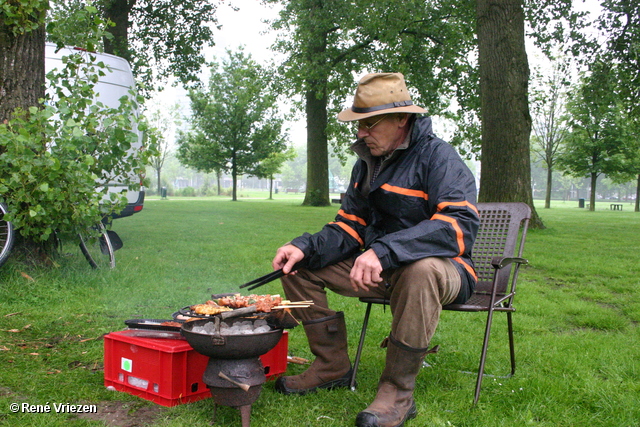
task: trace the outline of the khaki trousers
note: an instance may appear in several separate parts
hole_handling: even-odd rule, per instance
[[[450,259],[430,257],[396,269],[383,272],[383,276],[386,281],[368,291],[360,290],[354,291],[350,283],[349,275],[355,259],[350,259],[322,269],[313,271],[301,269],[294,275],[287,275],[281,279],[286,297],[292,301],[311,300],[315,303],[311,307],[294,311],[296,318],[303,321],[312,320],[334,315],[336,312],[329,308],[327,297],[327,289],[344,296],[355,297],[389,297],[392,316],[391,334],[399,342],[413,348],[426,348],[435,332],[443,305],[453,302],[457,296],[461,285],[460,275]]]

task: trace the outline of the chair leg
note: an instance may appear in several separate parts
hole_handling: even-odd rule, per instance
[[[368,303],[367,306],[360,336],[360,338],[354,363],[352,375],[350,383],[350,389],[355,392],[356,386],[356,377],[358,369],[365,337],[372,305],[372,303]]]
[[[491,307],[488,312],[487,322],[485,332],[485,333],[479,366],[473,405],[477,404],[479,398],[483,377],[484,373],[484,369],[490,334],[492,322],[493,314],[494,310]]]
[[[512,312],[507,312],[508,333],[509,335],[510,356],[511,362],[511,376],[515,375],[516,367],[515,355],[514,342],[513,329],[512,316]]]

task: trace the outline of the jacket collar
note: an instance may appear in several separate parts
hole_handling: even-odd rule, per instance
[[[370,185],[372,175],[375,165],[379,158],[372,156],[370,151],[363,139],[358,139],[355,143],[351,145],[351,148],[367,166],[366,170],[364,172],[364,179],[360,179],[361,185],[360,190],[363,195],[368,195],[370,191],[375,190],[380,184],[374,182],[373,186]],[[382,163],[379,167],[378,177],[384,170],[384,169],[405,151],[410,147],[415,139],[414,130],[416,123],[415,118],[412,123],[409,131],[403,142],[390,154],[382,157]]]
[[[377,161],[375,157],[371,155],[370,149],[366,145],[363,139],[359,139],[350,146],[351,150],[358,155],[358,157],[367,163],[367,165],[371,165]],[[393,157],[397,157],[396,153],[399,151],[406,150],[410,146],[412,141],[414,140],[413,135],[415,126],[418,119],[414,119],[412,123],[409,131],[405,139],[393,152],[388,155],[383,157],[383,163],[389,159]],[[430,126],[430,120],[429,123]]]

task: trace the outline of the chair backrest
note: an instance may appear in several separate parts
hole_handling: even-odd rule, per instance
[[[490,293],[495,269],[491,265],[492,259],[496,257],[522,257],[527,228],[531,213],[531,209],[526,203],[516,203],[478,203],[478,207],[480,219],[480,228],[472,252],[472,256],[478,276],[478,281],[475,293]],[[509,285],[509,278],[511,270],[509,265],[499,273],[497,289],[498,294],[505,293]]]

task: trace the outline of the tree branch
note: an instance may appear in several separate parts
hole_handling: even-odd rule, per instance
[[[374,36],[345,50],[334,58],[331,62],[331,66],[335,66],[344,60],[348,56],[359,50],[367,48],[371,45],[372,42],[378,40],[378,36]]]
[[[417,31],[407,29],[403,29],[399,34],[406,34],[431,40],[432,41],[440,45],[444,45],[444,41],[432,35],[424,33]]]

